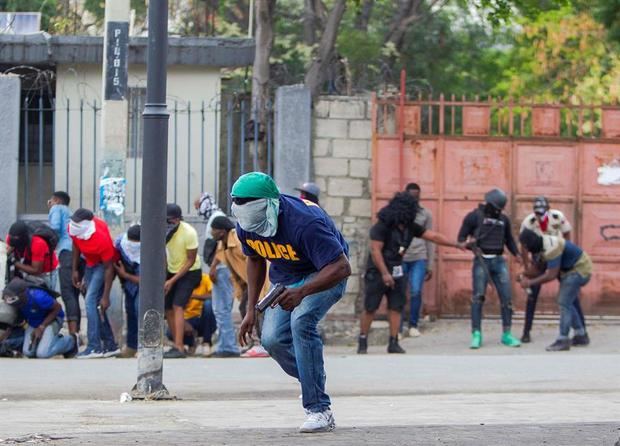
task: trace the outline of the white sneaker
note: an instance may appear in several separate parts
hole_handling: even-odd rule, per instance
[[[334,418],[331,410],[328,409],[323,412],[306,412],[307,416],[306,421],[302,425],[299,430],[300,433],[308,433],[329,432],[334,430],[336,426]]]
[[[112,350],[103,352],[103,357],[106,358],[116,357],[116,356],[120,355],[121,351],[118,347],[116,350],[110,351]]]
[[[88,347],[86,350],[80,353],[75,357],[78,359],[94,359],[103,358],[104,354],[102,351],[89,350]]]
[[[410,327],[409,330],[408,335],[409,333],[409,337],[417,337],[421,336],[421,332],[415,327]]]

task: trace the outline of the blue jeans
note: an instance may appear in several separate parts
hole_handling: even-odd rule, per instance
[[[233,302],[233,289],[230,271],[227,267],[219,267],[216,272],[216,277],[217,281],[213,284],[212,299],[213,311],[219,331],[218,342],[215,351],[218,353],[229,352],[238,353],[239,351],[236,342],[232,316]]]
[[[62,324],[57,320],[45,328],[42,336],[35,350],[31,348],[31,336],[34,330],[32,326],[27,326],[24,336],[22,351],[25,356],[30,358],[34,357],[39,358],[50,358],[56,355],[66,353],[72,350],[74,347],[75,340],[73,336],[63,336],[58,334]]]
[[[97,307],[102,299],[104,288],[104,280],[105,270],[104,265],[100,264],[92,267],[86,267],[84,279],[87,285],[85,301],[88,325],[87,330],[87,340],[88,344],[87,349],[93,351],[113,351],[118,348],[114,338],[113,333],[106,313],[104,313],[102,318]]]
[[[323,358],[323,344],[317,329],[318,324],[332,306],[341,299],[345,291],[346,285],[346,279],[332,288],[304,298],[299,305],[291,312],[285,311],[279,305],[275,308],[269,308],[265,311],[261,339],[263,346],[278,363],[287,374],[299,380],[302,388],[303,407],[307,410],[313,412],[321,412],[329,408],[331,403],[329,397],[325,392],[325,383],[326,377]],[[292,286],[301,286],[305,281],[310,280],[314,276],[310,276]]]
[[[558,302],[560,309],[560,319],[559,324],[560,334],[558,339],[568,339],[571,326],[575,330],[576,334],[585,334],[585,329],[582,318],[576,308],[575,304],[579,299],[580,288],[584,286],[590,281],[590,276],[584,277],[575,271],[560,278],[560,288],[558,298]]]
[[[133,283],[131,284],[124,284],[123,289],[125,296],[125,309],[127,321],[127,330],[126,341],[127,347],[137,350],[138,348],[138,326],[139,304],[139,287]]]
[[[512,307],[510,279],[506,262],[503,256],[497,256],[493,258],[483,258],[491,277],[490,277],[496,289],[500,299],[502,324],[504,331],[510,330],[512,321]],[[481,330],[482,313],[486,289],[489,279],[480,259],[476,257],[473,263],[472,273],[473,279],[473,297],[471,309],[471,313],[472,331]]]
[[[411,298],[410,307],[409,326],[417,328],[422,304],[422,294],[427,268],[427,260],[425,259],[420,260],[409,262],[403,262],[404,273],[407,275]]]

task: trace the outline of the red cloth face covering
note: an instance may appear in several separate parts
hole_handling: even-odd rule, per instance
[[[549,221],[549,217],[547,213],[545,213],[545,215],[538,221],[540,221],[540,225],[542,232],[546,232],[548,227]]]

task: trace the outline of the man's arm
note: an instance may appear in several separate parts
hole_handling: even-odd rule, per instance
[[[80,257],[81,253],[78,247],[75,242],[73,242],[72,257],[72,281],[74,287],[79,289],[81,285],[80,283],[81,281],[80,277],[79,270]]]
[[[423,239],[435,243],[439,245],[461,249],[461,245],[458,242],[452,241],[447,237],[441,233],[430,230],[426,230],[421,237]]]
[[[27,274],[32,275],[39,275],[43,273],[43,261],[32,261],[30,265],[25,264],[20,262],[15,262],[15,268]]]
[[[374,264],[380,273],[385,285],[389,287],[394,287],[395,283],[394,280],[385,263],[382,252],[384,246],[384,242],[377,240],[371,240],[370,245],[370,254],[372,258]]]
[[[429,273],[433,270],[435,255],[435,244],[429,240],[425,240],[425,242],[427,253],[427,272]],[[428,217],[425,225],[426,231],[433,231],[433,224],[432,215],[429,210],[427,213]]]
[[[512,231],[510,220],[508,217],[504,216],[505,230],[505,242],[508,249],[515,258],[520,259],[519,251],[513,236]]]
[[[61,309],[61,305],[55,300],[52,307],[43,321],[33,332],[32,335],[33,340],[37,339],[41,339],[41,338],[46,327],[50,325],[57,317]]]
[[[115,276],[115,271],[113,261],[103,262],[104,270],[104,288],[102,298],[100,302],[101,307],[105,312],[110,305],[110,293],[111,289]]]
[[[312,280],[299,287],[291,288],[287,288],[272,305],[272,308],[279,304],[285,311],[292,311],[301,301],[304,297],[324,291],[333,287],[346,278],[351,275],[351,269],[349,261],[345,255],[342,253],[340,257],[320,270]]]
[[[243,320],[238,333],[238,339],[241,346],[248,345],[248,340],[247,336],[251,334],[255,321],[255,307],[264,284],[267,268],[265,259],[259,256],[249,256],[247,259],[248,293],[248,299],[246,315]]]
[[[198,249],[186,250],[187,255],[186,259],[179,271],[166,281],[165,286],[165,293],[167,293],[170,288],[175,283],[181,278],[188,273],[190,269],[193,265],[195,263]]]
[[[533,279],[522,278],[520,283],[524,289],[528,288],[532,286],[540,285],[554,280],[558,277],[560,270],[560,266],[556,266],[558,267],[548,268],[545,273]]]
[[[458,242],[465,242],[469,236],[473,235],[477,225],[476,218],[476,214],[472,212],[468,213],[463,221],[457,237]]]

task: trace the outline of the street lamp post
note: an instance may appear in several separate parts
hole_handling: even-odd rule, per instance
[[[132,397],[147,399],[162,399],[171,398],[163,382],[164,289],[165,275],[165,255],[167,176],[168,114],[166,103],[166,70],[168,46],[168,0],[150,0],[148,10],[147,96],[143,116],[144,120],[142,194],[141,213],[141,265],[139,303],[139,342],[137,382],[132,391]]]

